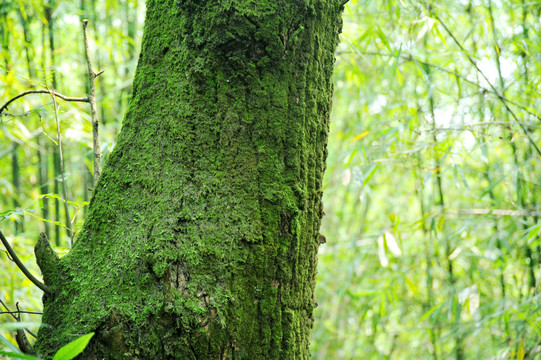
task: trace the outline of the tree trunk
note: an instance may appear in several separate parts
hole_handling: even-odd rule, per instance
[[[35,251],[45,282],[54,292],[44,296],[44,325],[40,330],[35,350],[47,357],[64,344],[87,332],[97,332],[82,358],[185,359],[309,359],[309,338],[315,305],[314,292],[318,244],[324,240],[319,231],[322,208],[321,199],[332,92],[331,78],[335,51],[341,26],[341,0],[194,1],[148,1],[142,49],[134,82],[134,92],[115,149],[108,160],[94,192],[84,226],[71,252],[60,260],[51,255],[46,241],[39,241]]]

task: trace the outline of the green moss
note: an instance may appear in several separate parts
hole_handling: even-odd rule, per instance
[[[59,260],[64,280],[56,284],[54,297],[46,298],[43,321],[51,326],[41,328],[36,347],[46,357],[79,333],[98,332],[87,353],[106,358],[232,358],[309,358],[308,345],[314,305],[313,289],[321,209],[321,189],[330,106],[333,56],[340,28],[340,10],[336,1],[249,1],[231,0],[216,2],[182,1],[149,1],[142,50],[134,83],[134,91],[118,142],[98,182],[84,226],[71,253]]]

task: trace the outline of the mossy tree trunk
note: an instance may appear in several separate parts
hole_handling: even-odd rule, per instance
[[[309,357],[309,338],[315,305],[314,292],[318,245],[324,238],[318,233],[322,214],[321,196],[332,93],[332,68],[341,25],[341,0],[175,1],[148,1],[141,55],[136,73],[132,98],[117,144],[106,165],[96,187],[84,225],[71,252],[60,260],[53,256],[42,236],[35,249],[45,282],[54,292],[44,296],[44,323],[35,346],[38,353],[49,357],[58,347],[91,330],[97,332],[83,358],[196,359],[300,359]]]

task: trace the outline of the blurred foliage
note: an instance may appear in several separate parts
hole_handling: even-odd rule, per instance
[[[541,136],[539,84],[541,80],[541,1],[462,0],[458,1],[350,0],[344,12],[344,30],[335,68],[335,94],[324,196],[326,210],[322,230],[328,243],[320,248],[316,311],[312,345],[314,359],[541,359],[541,269],[541,165],[539,149]],[[94,69],[106,71],[97,79],[98,105],[102,124],[100,138],[105,156],[112,149],[127,104],[140,41],[144,11],[142,1],[95,0],[91,1],[0,0],[0,94],[2,103],[24,90],[52,88],[67,96],[84,96],[87,92],[86,65],[84,59],[81,19],[88,18]],[[92,183],[91,125],[88,104],[58,101],[71,220],[66,220],[63,205],[56,212],[56,203],[64,201],[55,180],[59,178],[55,117],[51,96],[30,95],[14,102],[0,121],[0,227],[27,266],[37,273],[32,249],[40,231],[46,231],[59,252],[66,252],[70,240],[64,224],[72,220],[76,231],[81,226]],[[40,293],[2,252],[0,256],[0,297],[13,311],[19,301],[21,310],[40,311]],[[12,352],[13,335],[0,327],[0,349]],[[22,320],[35,332],[40,315],[22,314]],[[1,314],[0,324],[14,321],[8,314]]]
[[[541,321],[539,288],[541,252],[540,231],[541,163],[536,147],[541,138],[539,85],[541,73],[540,2],[510,1],[358,1],[350,1],[344,15],[344,31],[335,69],[335,94],[324,196],[326,209],[322,232],[328,237],[327,245],[320,250],[317,293],[319,303],[313,335],[313,356],[318,359],[541,359]]]
[[[88,92],[87,66],[84,51],[82,19],[89,19],[90,48],[94,69],[106,71],[95,81],[100,122],[100,139],[104,160],[113,147],[131,91],[131,84],[137,60],[144,16],[144,2],[140,0],[121,1],[103,0],[80,1],[30,0],[0,1],[0,101],[2,105],[13,96],[30,89],[54,89],[65,96],[84,97]],[[50,240],[61,257],[69,250],[70,234],[66,226],[68,221],[73,222],[75,232],[81,227],[92,186],[92,130],[89,105],[85,103],[66,102],[57,98],[59,123],[62,135],[65,176],[67,188],[67,200],[62,197],[58,159],[58,140],[52,96],[32,94],[19,99],[12,103],[0,118],[0,228],[22,260],[35,274],[39,273],[32,250],[40,231],[47,231]],[[42,293],[9,261],[6,251],[0,252],[0,297],[13,312],[18,302],[21,310],[40,311]],[[14,334],[0,327],[0,350],[13,351]],[[37,332],[40,316],[35,314],[21,314],[22,321],[33,323],[28,327],[33,333]],[[14,322],[13,317],[8,314],[0,314],[0,324]],[[65,214],[63,201],[68,201],[69,217]],[[7,310],[0,305],[0,312]]]

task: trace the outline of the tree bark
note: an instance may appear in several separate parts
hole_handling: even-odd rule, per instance
[[[44,321],[34,348],[47,358],[62,345],[91,330],[97,332],[82,359],[163,359],[309,359],[309,338],[315,305],[314,288],[322,207],[321,200],[332,93],[331,76],[341,23],[341,0],[203,1],[148,1],[142,49],[134,82],[134,91],[116,147],[109,158],[93,194],[86,221],[71,252],[60,260],[53,257],[42,240],[36,254],[46,283],[54,294],[44,296]]]

